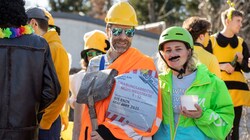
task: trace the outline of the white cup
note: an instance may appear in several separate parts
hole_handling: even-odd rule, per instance
[[[181,105],[182,107],[186,107],[187,110],[197,110],[195,106],[193,105],[198,104],[198,96],[196,95],[182,95],[181,98]]]

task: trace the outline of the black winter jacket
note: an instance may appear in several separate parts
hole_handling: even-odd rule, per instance
[[[0,140],[34,140],[38,139],[38,125],[37,114],[42,110],[51,104],[56,98],[60,92],[60,85],[56,75],[50,52],[49,47],[46,41],[42,38],[36,35],[33,34],[29,35],[24,35],[18,38],[10,39],[0,39],[0,109]]]

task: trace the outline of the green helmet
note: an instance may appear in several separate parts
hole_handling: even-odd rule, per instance
[[[162,48],[163,43],[171,41],[180,41],[186,44],[189,48],[193,49],[193,39],[190,33],[185,29],[181,27],[175,26],[171,27],[170,27],[166,29],[161,33],[159,41],[158,49],[161,50]]]

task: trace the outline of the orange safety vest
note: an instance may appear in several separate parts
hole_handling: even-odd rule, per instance
[[[96,103],[95,102],[95,107],[97,115],[98,125],[105,125],[117,139],[131,140],[140,138],[144,136],[145,137],[151,136],[156,133],[159,127],[162,120],[162,106],[160,88],[158,88],[158,101],[157,106],[156,117],[153,123],[152,129],[149,133],[126,125],[122,126],[119,126],[111,122],[111,120],[105,117],[106,112],[108,109],[109,104],[112,96],[113,94],[113,90],[111,93],[107,98]],[[118,70],[118,75],[128,72],[132,70],[145,69],[157,71],[156,70],[153,60],[149,57],[144,55],[134,48],[130,48],[109,66],[108,68]],[[88,107],[86,107],[83,112],[82,125],[80,136],[79,140],[84,140],[85,136],[85,131],[88,126],[88,137],[87,135],[88,140],[90,140],[91,129],[92,130]],[[113,89],[114,91],[114,87],[113,85]],[[125,129],[128,128],[129,127],[129,129]]]

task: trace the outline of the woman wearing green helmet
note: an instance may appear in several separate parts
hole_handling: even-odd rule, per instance
[[[226,137],[232,127],[234,115],[232,100],[223,81],[208,71],[207,67],[203,64],[197,63],[196,59],[193,55],[193,41],[192,37],[188,31],[181,27],[174,26],[169,28],[162,32],[159,42],[159,54],[164,62],[166,63],[164,71],[159,77],[160,81],[162,95],[163,119],[162,123],[158,131],[153,138],[156,140],[180,140],[187,139],[194,140],[223,139]],[[185,104],[187,100],[188,104]]]
[[[179,50],[180,46],[179,45],[184,46],[187,51],[187,54],[182,54],[185,55],[186,55],[186,59],[182,59],[180,60],[185,61],[183,64],[181,63],[174,63],[180,56],[171,54],[169,60],[165,60],[163,56],[165,56],[160,54],[160,55],[163,59],[169,68],[171,68],[173,71],[178,73],[177,76],[177,77],[181,79],[186,71],[187,67],[188,68],[190,69],[186,72],[193,72],[196,68],[195,63],[196,59],[191,57],[193,56],[193,42],[192,37],[187,30],[184,29],[179,27],[170,27],[162,32],[159,42],[159,51],[166,51],[166,53],[169,53],[171,48],[167,49],[168,48],[163,46],[170,41],[171,41],[170,44],[174,44],[176,43],[178,44],[176,49]],[[176,66],[170,66],[173,64],[173,65],[180,64],[182,65]],[[171,42],[175,42],[175,43],[171,43]]]

